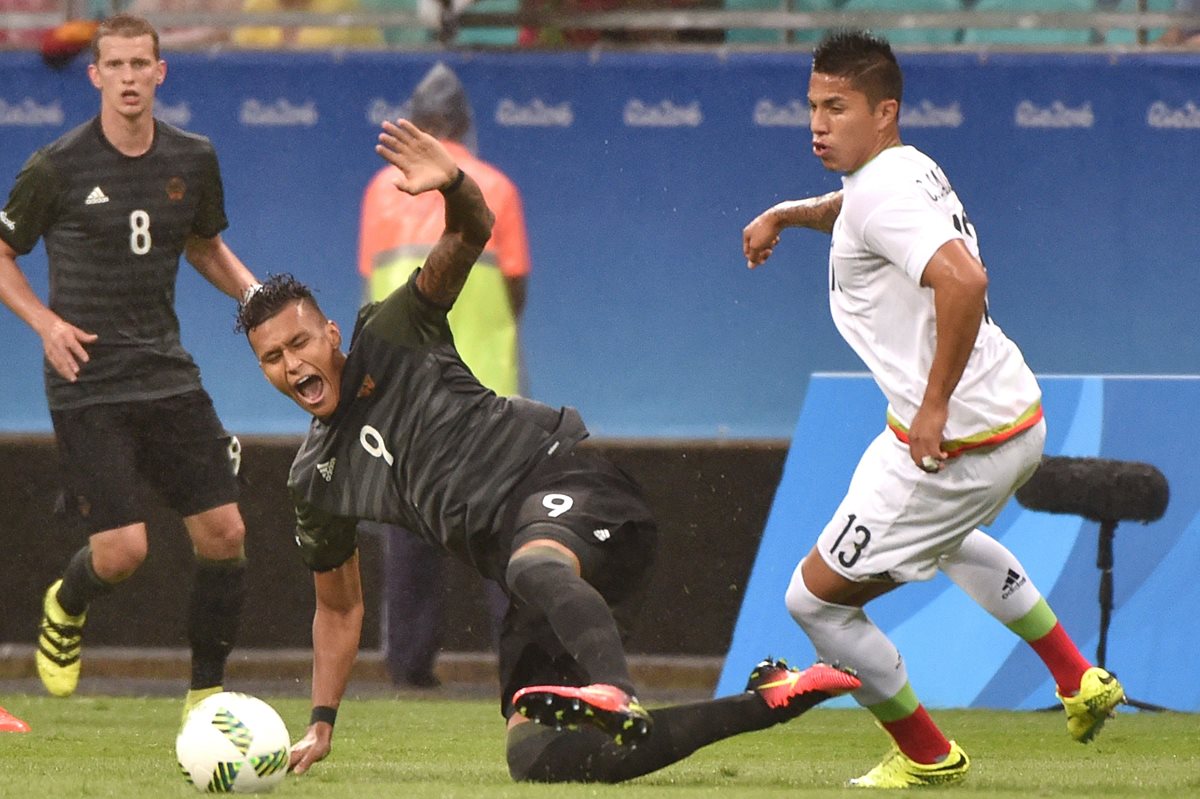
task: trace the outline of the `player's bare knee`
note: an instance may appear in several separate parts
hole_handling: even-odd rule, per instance
[[[118,583],[128,578],[141,566],[148,554],[148,544],[145,537],[123,532],[119,534],[100,534],[91,539],[92,566],[95,573],[102,581],[110,583]]]
[[[219,529],[217,534],[211,542],[215,551],[212,555],[213,559],[230,559],[242,556],[244,552],[245,526],[239,517],[236,521]]]
[[[118,583],[123,581],[134,574],[144,561],[146,556],[145,549],[138,551],[109,552],[102,558],[96,558],[93,563],[93,567],[96,574],[102,581],[109,583]]]
[[[192,535],[193,545],[197,556],[209,560],[228,560],[242,557],[244,552],[245,526],[240,517],[237,516],[220,525],[210,525],[196,530]]]

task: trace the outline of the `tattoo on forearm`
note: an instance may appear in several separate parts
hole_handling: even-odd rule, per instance
[[[494,217],[487,205],[479,187],[467,174],[461,185],[446,197],[445,231],[428,256],[419,279],[419,288],[428,300],[442,307],[449,308],[455,302],[465,283],[471,268],[481,254],[490,236]]]
[[[459,233],[469,242],[473,242],[483,246],[490,239],[494,216],[486,201],[478,184],[466,173],[462,173],[464,178],[460,187],[450,194],[445,196],[446,206],[446,230]]]
[[[781,203],[774,207],[785,227],[804,227],[826,232],[831,232],[842,207],[842,191],[837,191],[815,197]]]
[[[459,235],[446,233],[427,257],[421,276],[421,291],[428,300],[440,306],[449,307],[455,302],[467,279],[471,268],[482,252],[481,248],[464,243]]]

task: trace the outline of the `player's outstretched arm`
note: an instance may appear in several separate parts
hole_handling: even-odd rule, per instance
[[[46,360],[59,375],[68,381],[75,382],[83,365],[90,359],[85,346],[97,340],[98,336],[74,326],[57,315],[38,298],[16,261],[17,254],[6,241],[0,240],[0,300],[37,333],[42,340]]]
[[[462,171],[437,139],[421,131],[406,120],[385,122],[375,150],[401,173],[393,182],[397,189],[413,195],[436,189],[441,191],[445,200],[445,228],[442,236],[432,249],[418,278],[418,288],[426,299],[443,308],[451,307],[461,291],[471,268],[481,254],[491,235],[494,217],[475,181]]]
[[[770,257],[779,241],[779,235],[783,229],[790,227],[805,227],[824,232],[831,232],[842,207],[842,191],[837,191],[825,195],[799,200],[782,202],[761,213],[743,229],[743,248],[748,267],[753,268],[762,264]]]
[[[186,258],[203,277],[225,294],[237,300],[241,300],[245,297],[247,289],[258,284],[257,279],[233,252],[219,234],[211,238],[205,238],[193,235],[188,239],[185,249]]]
[[[358,651],[363,615],[363,603],[358,556],[356,552],[344,565],[330,571],[314,573],[316,608],[313,624],[313,670],[312,703],[314,708],[339,708]],[[292,747],[289,768],[298,774],[303,774],[314,764],[328,755],[332,747],[333,723],[316,719],[310,724],[305,735]]]

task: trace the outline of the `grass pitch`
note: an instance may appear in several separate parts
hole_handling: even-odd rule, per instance
[[[304,777],[289,776],[274,795],[328,799],[374,799],[378,797],[589,797],[610,795],[630,799],[645,797],[818,797],[847,795],[840,783],[870,768],[887,749],[887,740],[863,710],[818,709],[789,724],[720,742],[671,767],[622,785],[516,785],[508,777],[503,754],[504,727],[492,701],[368,699],[346,702],[340,715],[333,754]],[[1188,797],[1200,795],[1200,718],[1190,714],[1127,712],[1110,722],[1096,742],[1086,747],[1069,740],[1061,712],[937,711],[933,716],[973,757],[972,773],[963,787],[936,790],[936,796]],[[29,722],[33,732],[23,734],[0,733],[0,797],[114,797],[138,799],[197,795],[181,779],[174,760],[174,736],[180,720],[180,699],[79,697],[67,699],[0,694],[0,705]],[[295,739],[307,723],[308,703],[305,699],[264,697],[279,710]]]

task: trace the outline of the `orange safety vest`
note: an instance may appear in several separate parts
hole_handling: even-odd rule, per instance
[[[461,168],[475,180],[495,217],[492,236],[471,273],[448,318],[458,352],[482,384],[501,395],[517,395],[520,385],[518,323],[511,306],[505,279],[524,277],[530,272],[528,242],[520,194],[511,180],[495,167],[475,157],[458,142],[442,142]],[[416,268],[420,267],[444,230],[444,200],[439,192],[431,191],[412,197],[392,185],[397,170],[389,165],[375,175],[365,190],[361,214],[359,271],[366,282],[368,300],[379,301],[403,284]]]

